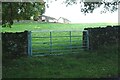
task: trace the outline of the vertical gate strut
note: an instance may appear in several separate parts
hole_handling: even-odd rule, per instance
[[[52,32],[50,32],[50,53],[52,53]]]
[[[32,56],[32,36],[31,33],[32,35],[31,31],[28,31],[28,56]]]

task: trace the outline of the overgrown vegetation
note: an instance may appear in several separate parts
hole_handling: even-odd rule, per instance
[[[16,59],[11,60],[3,59],[3,78],[99,78],[101,77],[106,78],[117,77],[118,75],[118,54],[116,45],[111,47],[103,47],[101,52],[101,49],[93,52],[93,51],[88,52],[86,51],[80,51],[79,53],[73,54],[69,53],[69,56],[68,54],[59,56],[53,56],[35,57],[24,57]]]

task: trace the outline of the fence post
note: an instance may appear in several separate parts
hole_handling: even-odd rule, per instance
[[[89,31],[87,29],[86,33],[87,43],[87,50],[89,50]]]
[[[52,53],[52,32],[50,30],[50,53]]]
[[[28,31],[28,56],[32,56],[32,38],[31,31]]]
[[[72,35],[70,30],[70,48],[72,52],[72,37],[71,39]]]

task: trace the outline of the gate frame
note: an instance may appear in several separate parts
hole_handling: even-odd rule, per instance
[[[30,31],[28,31],[28,56],[32,56],[32,32]]]
[[[28,56],[32,56],[32,32],[45,32],[45,31],[28,31]],[[63,31],[63,30],[62,31],[49,31],[50,34],[50,53],[52,53],[51,49],[52,49],[52,32],[70,32],[70,46],[71,46],[71,43],[72,41],[71,40],[72,38],[71,38],[72,36],[71,36],[71,32],[76,32],[76,31],[79,32],[79,30],[69,30],[68,31],[66,30],[66,31]],[[89,33],[88,30],[81,30],[80,32],[86,32],[86,37],[87,39],[86,40],[88,41],[86,42],[87,43],[87,46],[86,47],[87,47],[87,50],[89,50]],[[48,32],[47,30],[46,32]],[[82,36],[83,37],[83,36]],[[71,49],[71,48],[70,49]],[[51,54],[50,55],[51,55]]]

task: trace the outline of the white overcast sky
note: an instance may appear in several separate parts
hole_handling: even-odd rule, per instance
[[[90,14],[87,14],[86,16],[82,13],[80,11],[80,4],[72,5],[71,7],[71,5],[67,7],[66,6],[65,4],[62,4],[63,0],[61,0],[53,1],[51,4],[50,0],[49,1],[49,8],[46,8],[45,15],[49,16],[54,17],[57,19],[60,17],[63,17],[68,19],[73,23],[95,23],[99,22],[103,23],[101,22],[106,23],[118,23],[118,11],[117,11],[113,13],[108,12],[105,14],[100,14],[101,9],[103,9],[102,7],[94,10],[94,13]],[[44,0],[46,1],[48,0]]]

